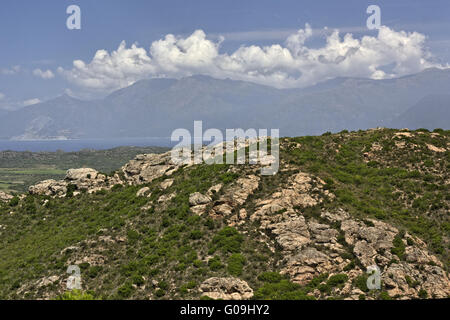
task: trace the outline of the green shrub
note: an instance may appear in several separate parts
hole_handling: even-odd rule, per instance
[[[422,289],[420,289],[418,293],[419,298],[422,299],[426,299],[428,296],[428,294],[426,290]]]
[[[367,282],[368,276],[367,274],[362,274],[354,279],[353,281],[353,285],[359,289],[364,292],[369,292],[369,290],[367,286]]]
[[[306,290],[302,289],[300,285],[296,284],[284,279],[277,283],[266,283],[261,287],[256,290],[254,294],[254,299],[261,300],[313,300],[316,299],[312,296],[307,295]]]
[[[159,298],[163,297],[166,293],[163,289],[157,289],[155,292],[155,296]]]
[[[18,205],[19,203],[19,197],[15,196],[9,201],[9,206],[12,207],[14,207]]]
[[[94,296],[90,293],[84,292],[80,290],[74,289],[75,290],[65,292],[65,293],[59,296],[58,296],[57,300],[95,300]]]
[[[241,250],[241,245],[243,241],[243,236],[234,228],[227,226],[218,232],[218,234],[213,238],[212,242],[211,247],[213,251],[219,250],[225,253],[239,253]]]
[[[78,189],[77,185],[73,184],[68,184],[67,186],[66,197],[68,198],[73,197],[73,193]]]
[[[118,296],[121,298],[129,298],[132,294],[134,290],[134,289],[131,282],[127,282],[120,287],[119,286],[118,292]]]
[[[245,262],[245,257],[240,254],[236,253],[231,255],[228,259],[228,264],[227,269],[230,274],[236,276],[240,276],[242,273]]]
[[[331,287],[335,287],[340,286],[344,284],[348,281],[348,276],[345,274],[336,274],[336,275],[329,276],[331,277],[327,280],[327,285]]]
[[[194,240],[198,240],[202,238],[203,236],[203,232],[199,230],[192,230],[190,234],[190,238]]]
[[[212,258],[208,261],[208,264],[209,268],[213,271],[217,271],[224,267],[222,263],[221,262],[220,257],[216,256]]]
[[[393,242],[393,246],[391,249],[391,253],[397,255],[401,261],[402,260],[403,260],[405,252],[405,246],[402,240],[402,236],[399,234],[397,234],[394,239]]]
[[[258,276],[258,280],[269,283],[278,283],[284,278],[279,273],[275,272],[264,272]]]

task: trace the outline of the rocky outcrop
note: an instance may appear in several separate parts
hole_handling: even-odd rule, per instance
[[[419,298],[419,290],[425,290],[429,297],[443,298],[450,296],[450,283],[442,263],[433,255],[429,253],[424,242],[406,233],[402,235],[398,229],[384,222],[372,219],[362,221],[351,217],[348,213],[341,209],[332,212],[322,211],[312,216],[304,214],[305,210],[318,205],[326,199],[333,200],[335,196],[323,188],[324,182],[317,178],[305,173],[299,172],[291,177],[284,186],[264,198],[254,200],[255,206],[254,213],[250,215],[251,221],[258,221],[262,232],[268,236],[260,239],[270,245],[269,239],[273,240],[272,252],[278,247],[283,257],[279,262],[281,273],[289,276],[291,281],[304,285],[314,278],[325,273],[332,274],[345,273],[349,279],[344,287],[336,290],[335,295],[344,295],[351,299],[358,299],[362,292],[351,284],[353,279],[365,273],[368,267],[376,265],[382,270],[382,282],[389,295],[401,298]],[[394,239],[400,237],[405,249],[404,257],[400,258],[393,253]],[[314,294],[319,298],[324,298],[318,289]]]
[[[136,194],[137,197],[147,197],[151,196],[150,189],[149,187],[144,187],[140,189],[139,189],[137,193]]]
[[[212,200],[210,196],[208,195],[204,195],[198,192],[189,195],[189,204],[191,207],[191,211],[196,214],[199,215],[206,213],[208,204],[210,204]]]
[[[51,179],[47,180],[45,180],[40,182],[35,185],[29,187],[29,193],[33,194],[42,195],[53,196],[57,196],[62,197],[66,195],[67,189],[67,182],[63,181],[62,180],[58,181]]]
[[[245,203],[249,196],[255,192],[259,185],[260,177],[252,174],[238,179],[229,186],[228,186],[224,192],[214,204],[213,208],[211,209],[210,214],[212,217],[219,218],[230,217],[233,213],[238,211],[233,210],[241,206]],[[240,217],[231,217],[233,221]]]
[[[13,196],[4,192],[0,191],[0,201],[5,202],[6,202],[10,201],[13,197]]]
[[[206,280],[200,285],[199,291],[203,296],[207,296],[213,299],[230,300],[247,300],[253,298],[253,291],[248,284],[244,281],[240,279],[232,277],[224,278],[214,277]]]
[[[74,186],[72,190],[74,195],[79,194],[83,189],[89,193],[92,193],[102,189],[106,189],[118,184],[122,183],[118,175],[117,174],[112,177],[108,177],[91,168],[81,168],[79,169],[69,169],[64,180],[45,180],[33,186],[29,186],[29,193],[34,194],[62,197],[66,195],[70,185]]]
[[[173,185],[174,181],[173,179],[167,179],[162,182],[161,181],[160,188],[163,190],[165,190]]]
[[[324,197],[334,198],[334,195],[323,189],[324,182],[305,173],[299,172],[290,178],[286,186],[275,192],[267,199],[261,199],[256,202],[256,207],[255,212],[250,219],[254,221],[259,220],[264,228],[268,226],[269,224],[281,222],[286,217],[295,216],[295,209],[300,208],[305,208],[314,206],[322,202]],[[284,212],[288,213],[284,215],[277,214]]]
[[[176,164],[172,161],[170,152],[159,154],[144,154],[138,155],[121,168],[125,179],[130,184],[139,184],[148,183],[154,180],[165,175],[169,176],[180,167],[183,165],[181,164]]]
[[[196,193],[190,194],[189,198],[189,202],[190,206],[194,206],[207,204],[213,200],[208,196],[202,194],[198,192],[194,192]]]

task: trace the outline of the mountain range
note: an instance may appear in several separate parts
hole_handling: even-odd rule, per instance
[[[14,111],[3,111],[0,115],[0,139],[56,139],[142,137],[168,137],[176,127],[192,130],[194,120],[203,120],[203,128],[257,128],[279,128],[281,136],[316,135],[327,131],[336,132],[344,129],[353,130],[377,127],[439,128],[450,129],[450,69],[427,69],[420,73],[395,79],[377,80],[354,78],[336,78],[307,88],[297,89],[279,89],[247,82],[227,79],[222,80],[200,75],[177,79],[151,79],[139,81],[128,87],[116,91],[102,99],[91,101],[82,101],[66,95]]]

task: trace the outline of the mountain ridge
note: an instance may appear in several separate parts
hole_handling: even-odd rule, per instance
[[[116,91],[101,100],[83,101],[65,96],[44,102],[16,111],[7,113],[0,118],[0,138],[6,139],[47,138],[55,137],[76,138],[104,138],[127,137],[169,136],[175,128],[191,128],[194,120],[204,120],[204,126],[222,129],[229,128],[279,128],[282,135],[289,136],[320,134],[327,131],[337,132],[344,129],[366,129],[381,126],[389,126],[397,118],[428,95],[450,93],[450,70],[428,69],[420,73],[395,79],[379,80],[352,78],[333,79],[306,89],[278,89],[243,81],[214,79],[208,76],[195,76],[178,79],[148,79],[139,81],[128,87]],[[423,127],[434,129],[443,119],[437,115]]]

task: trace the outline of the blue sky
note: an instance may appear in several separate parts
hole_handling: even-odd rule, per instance
[[[98,64],[82,69],[71,70],[74,59],[89,64],[98,50],[103,49],[110,53],[117,49],[122,40],[126,41],[128,47],[134,43],[148,52],[151,45],[169,34],[182,38],[189,38],[195,30],[201,29],[212,43],[220,47],[219,53],[232,55],[241,47],[282,45],[286,47],[286,37],[309,24],[316,36],[308,38],[308,55],[314,55],[313,49],[323,47],[327,38],[316,35],[324,27],[340,29],[342,37],[346,32],[352,32],[355,39],[366,35],[377,37],[377,31],[366,30],[367,6],[375,3],[381,7],[382,23],[393,31],[419,32],[427,37],[425,43],[419,44],[433,55],[430,62],[444,64],[450,61],[450,2],[443,0],[395,0],[381,1],[349,0],[344,1],[254,0],[250,1],[178,0],[167,1],[121,0],[47,0],[41,1],[3,0],[0,5],[0,36],[3,47],[0,56],[0,107],[11,106],[15,107],[50,98],[66,92],[76,95],[91,97],[100,96],[143,77],[160,76],[181,76],[193,73],[209,73],[208,68],[216,68],[210,75],[252,80],[248,74],[255,74],[261,70],[250,70],[249,62],[238,71],[219,72],[217,68],[223,70],[223,61],[216,62],[200,66],[186,60],[184,67],[177,64],[170,70],[148,64],[148,71],[123,75],[124,79],[107,79],[109,84],[102,86],[97,83],[103,78],[88,78],[102,69]],[[281,65],[268,72],[274,73],[265,79],[260,73],[253,81],[271,85],[281,78],[280,86],[301,86],[321,80],[321,78],[307,77],[303,79],[294,79],[296,73]],[[66,7],[76,3],[81,9],[82,30],[67,30],[66,25]],[[327,75],[320,65],[310,71],[322,72],[324,77],[332,77],[342,72],[344,76],[369,74],[367,70],[362,71],[339,68]],[[407,66],[404,62],[395,73],[382,75],[388,77],[418,70],[410,60]],[[298,75],[304,71],[305,61],[296,59]],[[383,68],[375,64],[372,69],[372,77],[378,76]],[[240,61],[251,54],[249,49],[239,57]],[[225,40],[218,40],[222,34]],[[129,69],[124,67],[122,74]]]

